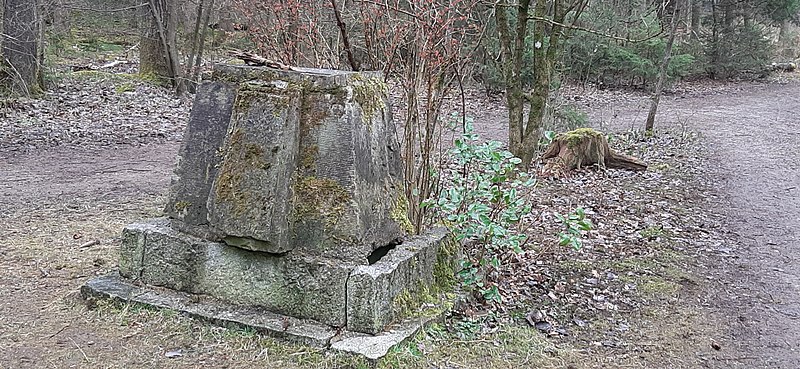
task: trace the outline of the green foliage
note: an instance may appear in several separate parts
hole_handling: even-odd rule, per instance
[[[562,231],[559,235],[559,244],[562,246],[570,246],[579,251],[582,247],[582,238],[584,234],[592,229],[592,222],[587,218],[583,208],[577,208],[574,212],[565,215],[557,214],[556,217],[565,227],[565,231]]]
[[[715,39],[712,35],[707,41],[706,52],[709,58],[708,73],[713,78],[731,78],[746,74],[760,74],[764,68],[771,60],[774,53],[772,42],[766,37],[767,31],[762,26],[754,25],[750,27],[733,27],[729,29],[720,28],[719,33]]]
[[[476,69],[478,78],[487,89],[495,91],[501,91],[505,89],[505,81],[502,72],[502,66],[504,62],[500,57],[500,44],[497,37],[486,37],[482,39],[483,60],[478,62]],[[534,41],[533,34],[528,34],[525,39],[525,46],[522,61],[523,65],[520,76],[523,86],[530,87],[534,81],[533,62]],[[491,35],[497,35],[497,31],[495,19],[491,17],[486,24],[487,30],[486,34]],[[510,29],[516,29],[516,17],[510,17]],[[545,38],[545,48],[549,39]]]
[[[587,125],[588,115],[584,112],[572,105],[563,105],[555,111],[553,119],[554,120],[552,129],[559,131],[570,131]]]
[[[502,144],[494,141],[480,143],[479,136],[473,133],[472,124],[469,120],[461,137],[455,140],[455,146],[450,152],[455,165],[443,171],[443,180],[447,182],[436,198],[427,201],[422,205],[435,209],[458,240],[475,247],[469,259],[460,261],[461,269],[458,274],[464,287],[478,290],[487,301],[499,301],[500,297],[496,286],[486,280],[487,272],[500,269],[500,255],[509,251],[520,252],[526,239],[520,228],[520,220],[532,211],[527,193],[535,183],[533,179],[518,170],[517,166],[521,161],[508,151],[501,149]]]
[[[566,75],[574,80],[597,83],[610,86],[625,86],[648,87],[653,85],[658,79],[659,68],[665,52],[668,34],[641,42],[624,42],[597,35],[586,35],[581,37],[570,38],[567,42],[564,62]],[[689,48],[677,43],[673,48],[673,55],[668,68],[668,82],[673,82],[680,78],[685,77],[698,71],[695,67],[695,58],[691,53]],[[644,25],[631,31],[631,38],[644,38],[659,32],[656,19],[649,19]]]
[[[773,22],[778,23],[794,18],[800,11],[800,0],[765,0],[759,3],[759,11],[768,19]]]

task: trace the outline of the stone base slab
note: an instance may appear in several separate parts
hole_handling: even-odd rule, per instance
[[[90,280],[81,289],[82,296],[87,299],[110,299],[122,302],[140,304],[147,306],[178,311],[196,319],[223,326],[246,327],[275,338],[320,348],[326,348],[351,354],[361,355],[371,360],[377,360],[384,356],[395,346],[414,336],[418,331],[433,321],[441,319],[441,315],[427,314],[423,317],[408,319],[390,326],[386,330],[375,335],[345,331],[307,319],[300,319],[270,312],[263,309],[230,304],[206,297],[198,299],[196,295],[175,291],[170,289],[138,286],[120,277],[116,272]]]

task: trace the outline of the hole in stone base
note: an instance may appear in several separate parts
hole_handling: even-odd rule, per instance
[[[367,257],[369,265],[372,265],[379,261],[398,245],[403,242],[400,240],[395,240],[385,246],[380,247],[376,249]]]

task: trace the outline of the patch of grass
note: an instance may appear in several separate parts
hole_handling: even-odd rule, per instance
[[[662,226],[650,226],[646,228],[639,232],[640,236],[645,239],[654,240],[656,239],[664,234],[664,230]]]
[[[495,333],[463,340],[454,337],[441,326],[434,324],[411,340],[395,348],[378,364],[378,368],[391,369],[407,368],[412,369],[425,369],[453,365],[459,368],[563,368],[575,358],[574,353],[560,349],[543,335],[534,329],[516,326],[505,326]]]
[[[123,82],[125,83],[121,83],[116,86],[115,87],[115,91],[117,94],[121,94],[127,92],[132,92],[136,90],[136,86],[132,83],[128,82]]]
[[[676,295],[680,288],[680,285],[657,276],[655,277],[650,277],[639,281],[637,289],[643,296],[651,298],[659,298],[672,297]]]
[[[95,310],[81,314],[88,316],[94,324],[111,324],[116,335],[136,335],[136,344],[145,347],[159,346],[168,349],[180,348],[193,362],[209,355],[225,358],[224,362],[241,362],[253,366],[272,368],[339,368],[424,369],[458,363],[458,368],[490,368],[513,367],[562,368],[576,359],[576,353],[559,348],[535,329],[517,326],[506,326],[491,334],[460,338],[449,332],[442,324],[433,324],[408,341],[396,347],[384,358],[375,363],[368,362],[365,358],[279,341],[262,335],[250,329],[218,327],[199,322],[168,310],[148,308],[140,305],[100,300]]]

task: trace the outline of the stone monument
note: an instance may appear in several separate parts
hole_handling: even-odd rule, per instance
[[[420,236],[411,236],[412,226],[408,219],[399,146],[388,103],[387,89],[380,74],[297,68],[286,70],[247,66],[217,65],[212,82],[199,86],[163,217],[129,225],[123,231],[119,272],[90,281],[82,290],[86,297],[108,297],[175,309],[218,322],[252,326],[267,333],[313,345],[337,348],[377,357],[389,347],[374,349],[370,340],[390,337],[394,343],[413,333],[430,314],[403,314],[437,307],[423,304],[423,295],[437,299],[452,281],[454,244],[442,229]]]

